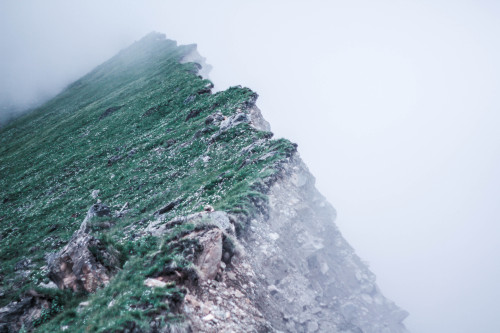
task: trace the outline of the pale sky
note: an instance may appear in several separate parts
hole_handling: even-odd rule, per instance
[[[384,294],[411,313],[405,324],[414,333],[500,333],[498,302],[500,298],[500,221],[498,212],[500,195],[500,63],[500,3],[493,1],[193,1],[60,1],[1,1],[0,9],[0,99],[19,103],[53,94],[150,31],[159,31],[182,44],[197,43],[200,52],[214,68],[210,76],[219,90],[238,84],[250,87],[260,94],[258,104],[278,137],[285,137],[299,144],[299,152],[317,179],[317,187],[338,210],[338,226],[360,257],[369,263]]]

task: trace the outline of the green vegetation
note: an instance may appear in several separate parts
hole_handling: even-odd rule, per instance
[[[61,312],[64,310],[64,306],[60,305],[60,302],[58,297],[57,297],[52,300],[50,307],[42,310],[39,318],[35,319],[34,323],[33,324],[35,327],[49,321],[52,317]]]
[[[249,109],[258,96],[248,88],[235,87],[213,94],[209,91],[213,83],[198,76],[196,64],[179,62],[194,46],[177,46],[175,42],[163,39],[157,34],[150,34],[74,83],[51,101],[0,130],[0,280],[0,307],[47,279],[42,269],[46,262],[45,256],[62,248],[80,225],[88,209],[96,201],[90,195],[93,190],[99,190],[99,198],[114,210],[119,210],[127,202],[130,208],[124,218],[95,218],[90,228],[103,243],[111,245],[120,252],[123,267],[108,286],[89,296],[90,305],[77,312],[75,300],[82,301],[86,296],[58,298],[37,322],[39,332],[53,332],[68,324],[71,332],[112,332],[131,324],[147,327],[150,317],[174,308],[183,297],[183,288],[174,284],[163,288],[148,288],[143,285],[144,278],[171,264],[190,267],[185,252],[169,246],[169,239],[136,238],[133,231],[144,227],[153,217],[153,213],[169,202],[179,202],[166,215],[167,219],[201,210],[205,204],[240,215],[238,233],[244,232],[248,219],[266,199],[264,185],[278,172],[280,163],[295,152],[295,146],[286,140],[271,140],[272,133],[256,130],[245,121],[223,132],[217,124],[205,121],[208,116],[218,112],[227,117]],[[174,312],[164,318],[165,323],[181,320]],[[170,237],[194,226],[177,226]],[[22,265],[28,257],[31,262]]]

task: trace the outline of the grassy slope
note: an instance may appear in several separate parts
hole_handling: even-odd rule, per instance
[[[76,326],[72,331],[84,330],[83,321],[87,330],[104,329],[104,322],[116,328],[129,318],[124,311],[140,322],[147,322],[143,314],[131,311],[130,300],[143,297],[141,285],[145,272],[138,263],[150,251],[156,251],[159,245],[153,240],[130,240],[124,245],[124,227],[144,219],[150,219],[153,212],[166,203],[182,197],[181,203],[166,217],[198,211],[208,203],[219,209],[249,214],[252,210],[252,197],[262,197],[256,185],[274,173],[277,165],[296,148],[287,140],[269,140],[270,133],[258,131],[246,124],[241,124],[224,133],[214,142],[209,138],[219,130],[217,126],[205,124],[205,118],[217,111],[229,116],[253,103],[257,95],[247,88],[235,87],[212,95],[208,90],[212,83],[197,76],[197,67],[191,63],[180,65],[179,61],[193,46],[181,46],[156,34],[150,34],[68,87],[64,92],[33,112],[0,130],[0,287],[4,294],[0,299],[0,307],[18,297],[24,291],[47,279],[41,267],[46,264],[44,256],[61,248],[79,226],[87,210],[95,201],[90,195],[92,190],[100,189],[100,200],[116,209],[128,202],[132,210],[105,237],[122,244],[127,261],[123,270],[110,286],[92,296],[95,303],[103,306],[114,298],[120,298],[120,287],[131,291],[134,295],[124,296],[121,308],[100,311],[98,306],[84,315],[75,313],[76,296],[64,294],[58,296],[66,302],[66,312],[51,320],[55,326],[65,322]],[[242,153],[242,148],[264,138],[252,151]],[[27,257],[32,261],[27,269],[16,263]],[[176,293],[175,289],[161,291],[158,299]],[[201,160],[204,155],[212,158],[206,163]],[[46,331],[60,327],[48,325]],[[189,113],[198,115],[186,120]],[[162,306],[159,300],[153,307]]]

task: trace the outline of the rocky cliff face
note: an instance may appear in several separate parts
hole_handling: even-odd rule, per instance
[[[403,323],[408,314],[382,295],[375,283],[375,277],[356,255],[335,226],[335,210],[314,187],[314,179],[300,158],[295,154],[283,167],[282,173],[269,188],[269,203],[264,212],[252,220],[249,233],[240,238],[242,250],[228,265],[224,265],[216,279],[201,282],[198,288],[189,290],[184,306],[184,310],[195,332],[324,332],[385,333],[407,332]]]
[[[375,277],[356,255],[353,250],[344,239],[334,224],[335,210],[314,187],[314,179],[300,158],[295,154],[284,167],[281,177],[269,188],[269,214],[253,220],[252,231],[244,247],[249,249],[249,261],[254,271],[259,272],[258,276],[259,294],[266,296],[259,305],[266,317],[277,330],[295,332],[406,332],[402,322],[407,313],[385,298],[380,292],[375,283]]]
[[[212,95],[211,82],[197,75],[206,75],[209,68],[193,46],[178,46],[159,34],[151,34],[70,86],[66,91],[32,114],[3,129],[2,185],[0,297],[0,332],[32,331],[45,332],[306,332],[406,333],[403,321],[408,314],[383,296],[375,283],[375,277],[356,255],[335,226],[336,211],[315,188],[314,179],[300,158],[295,145],[286,140],[275,140],[256,103],[257,95],[247,88],[235,87]],[[25,135],[31,129],[35,140]]]
[[[248,331],[305,332],[339,332],[372,333],[407,332],[403,323],[408,314],[382,295],[375,283],[375,276],[357,256],[335,226],[336,211],[315,188],[315,180],[298,155],[294,154],[283,165],[279,175],[274,181],[266,186],[269,199],[267,204],[251,222],[250,230],[240,240],[243,250],[227,269],[222,271],[219,280],[204,284],[201,292],[189,297],[185,309],[198,331],[208,332],[215,331],[228,332],[241,330],[241,321]],[[269,125],[260,116],[260,129],[269,130]],[[258,109],[254,108],[256,114],[261,114]],[[227,320],[236,316],[236,321]]]

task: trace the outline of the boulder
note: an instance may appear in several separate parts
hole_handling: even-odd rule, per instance
[[[99,203],[93,205],[89,210],[79,230],[75,232],[68,244],[61,250],[57,253],[50,255],[48,259],[49,277],[60,289],[70,289],[74,291],[80,291],[93,292],[101,286],[107,285],[111,277],[116,271],[119,263],[117,251],[112,248],[107,248],[102,242],[91,235],[89,225],[91,218],[111,215],[110,208],[103,204]]]
[[[0,333],[20,332],[22,327],[29,330],[33,327],[33,322],[40,317],[43,309],[48,309],[50,306],[50,300],[36,293],[29,294],[29,293],[17,302],[12,302],[0,309]]]
[[[148,278],[144,281],[144,285],[148,287],[153,288],[165,287],[168,284],[158,279],[152,278]]]
[[[200,279],[203,280],[214,279],[219,271],[221,263],[223,248],[223,232],[218,228],[211,229],[192,233],[185,237],[194,238],[198,240],[203,249],[196,257],[194,264],[198,267],[200,274]]]

